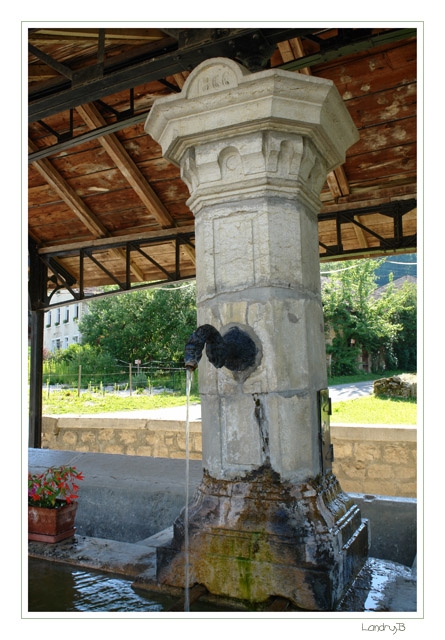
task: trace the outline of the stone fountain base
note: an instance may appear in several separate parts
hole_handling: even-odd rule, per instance
[[[365,563],[368,553],[368,522],[361,519],[360,510],[342,490],[334,474],[329,474],[299,485],[282,482],[278,474],[267,465],[237,480],[216,480],[205,473],[189,508],[189,586],[202,585],[212,594],[251,603],[261,603],[272,597],[283,597],[304,611],[333,611]],[[174,524],[172,540],[157,549],[156,581],[160,586],[185,588],[184,510]]]

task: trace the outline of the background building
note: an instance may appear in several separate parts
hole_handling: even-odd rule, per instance
[[[76,343],[80,343],[80,334],[78,324],[83,314],[87,312],[87,302],[72,302],[72,296],[67,290],[60,290],[55,293],[53,297],[54,305],[67,300],[66,306],[59,306],[50,310],[45,313],[44,332],[44,349],[53,352],[59,349],[65,349],[71,344]]]

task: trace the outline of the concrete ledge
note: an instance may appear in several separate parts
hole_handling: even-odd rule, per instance
[[[28,557],[42,559],[77,566],[81,566],[86,569],[90,569],[122,575],[129,577],[136,577],[143,572],[154,577],[156,564],[155,549],[143,544],[139,545],[107,539],[79,536],[76,531],[76,539],[71,538],[54,545],[38,542],[28,542]]]
[[[417,554],[417,500],[413,499],[388,496],[348,493],[361,510],[362,517],[370,521],[371,556],[378,558],[391,560],[412,567]]]
[[[417,442],[417,427],[413,425],[373,424],[358,424],[352,423],[347,425],[335,424],[330,424],[331,434],[336,440],[354,440],[358,439],[372,441],[372,440],[390,442]]]
[[[58,466],[64,464],[74,465],[85,474],[85,480],[81,483],[79,505],[76,518],[77,534],[84,536],[147,545],[147,539],[171,526],[183,507],[185,500],[185,461],[137,456],[100,454],[84,452],[62,451],[43,449],[29,449],[29,470],[34,473],[42,471],[52,465]],[[416,553],[416,500],[377,495],[363,495],[355,492],[352,496],[362,511],[362,517],[369,519],[371,530],[370,556],[411,566]],[[190,496],[194,493],[202,477],[202,462],[190,460]]]

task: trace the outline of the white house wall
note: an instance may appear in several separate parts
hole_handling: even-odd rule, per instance
[[[54,294],[54,302],[57,303],[67,301],[66,306],[54,308],[45,313],[44,330],[44,349],[53,352],[59,349],[66,349],[70,344],[80,343],[81,337],[79,330],[78,324],[81,318],[87,312],[87,304],[83,302],[72,302],[72,296],[67,292],[61,291]]]

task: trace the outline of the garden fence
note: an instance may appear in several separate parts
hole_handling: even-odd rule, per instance
[[[108,367],[106,371],[83,371],[81,365],[74,366],[64,366],[59,363],[55,365],[50,362],[45,362],[43,370],[43,389],[48,395],[51,391],[64,389],[76,391],[79,395],[84,392],[105,394],[110,393],[129,395],[136,393],[146,393],[151,394],[160,392],[185,393],[186,385],[186,368],[168,363],[145,366],[127,363],[113,367]],[[194,376],[192,392],[197,390],[197,376]]]

